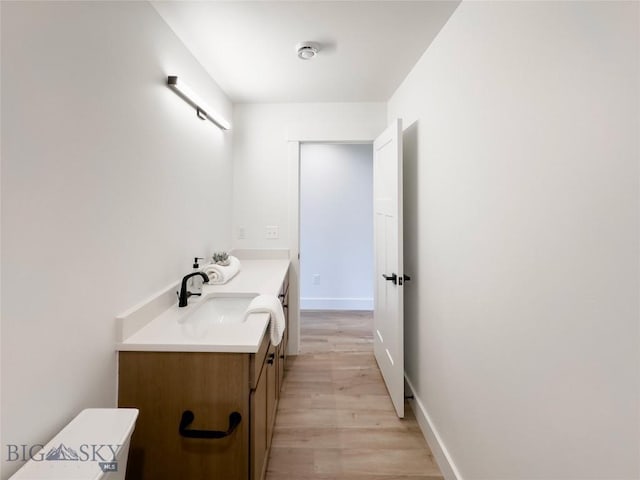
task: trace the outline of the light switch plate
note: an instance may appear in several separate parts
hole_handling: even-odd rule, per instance
[[[278,239],[279,237],[279,226],[266,226],[265,229],[265,238],[268,239]]]

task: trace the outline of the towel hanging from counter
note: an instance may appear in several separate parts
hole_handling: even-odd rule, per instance
[[[200,270],[209,277],[209,284],[215,285],[219,285],[227,283],[230,280],[240,271],[240,262],[235,256],[229,256],[229,265],[225,266],[217,264],[208,264]]]
[[[252,300],[245,313],[245,317],[252,313],[267,313],[271,316],[270,323],[270,329],[271,343],[275,346],[279,345],[282,339],[286,326],[283,307],[278,298],[273,295],[259,295]]]

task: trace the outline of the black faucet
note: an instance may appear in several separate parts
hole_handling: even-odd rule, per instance
[[[187,291],[187,282],[190,278],[198,275],[202,277],[204,283],[209,283],[209,277],[205,273],[201,272],[194,272],[185,276],[182,280],[181,285],[181,289],[179,295],[179,307],[183,307],[187,306],[189,297],[195,295],[202,295],[199,293],[194,293]]]

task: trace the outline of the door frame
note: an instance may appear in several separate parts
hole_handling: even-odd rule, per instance
[[[286,140],[288,144],[289,212],[290,237],[289,241],[290,249],[290,276],[289,287],[290,291],[289,300],[289,329],[290,327],[288,354],[297,355],[300,347],[300,287],[299,283],[300,267],[300,149],[300,143],[322,143],[373,144],[374,140],[387,126],[383,123],[354,123],[342,124],[336,123],[311,124],[293,125],[287,129]]]

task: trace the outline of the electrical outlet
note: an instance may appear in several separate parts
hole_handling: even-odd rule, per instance
[[[240,239],[241,240],[246,238],[246,232],[245,227],[241,226],[238,228],[237,235],[238,233],[238,239]]]
[[[320,274],[313,274],[312,277],[312,281],[313,285],[320,285]]]
[[[265,238],[268,239],[278,239],[279,237],[279,226],[266,226],[265,229]]]

